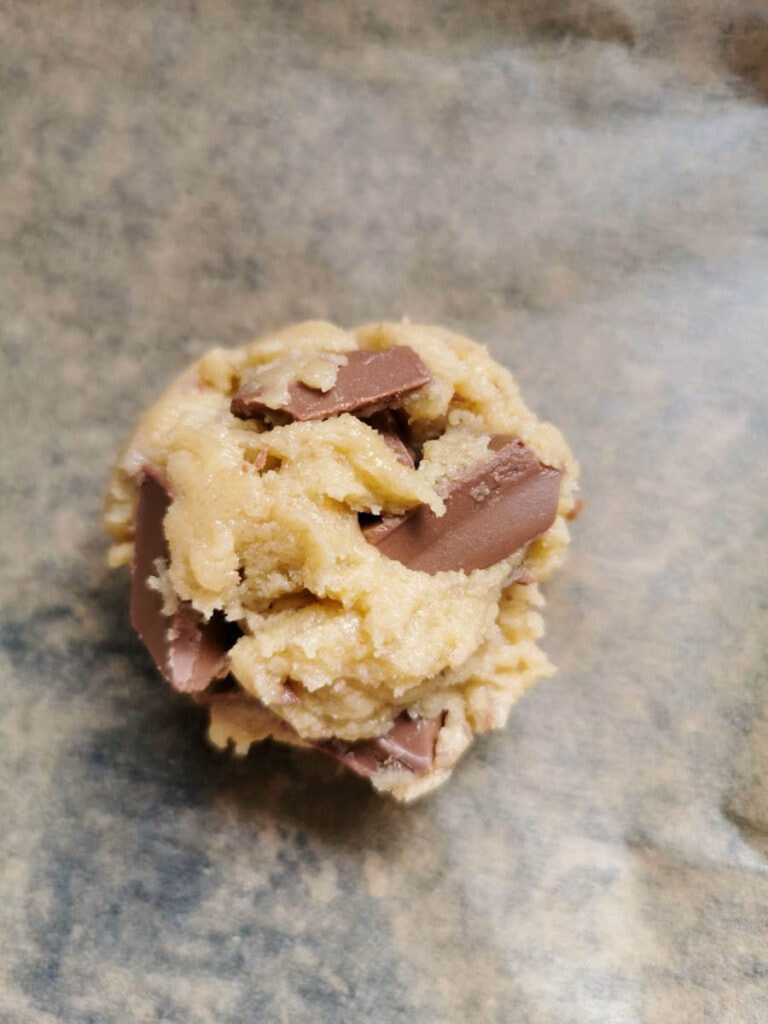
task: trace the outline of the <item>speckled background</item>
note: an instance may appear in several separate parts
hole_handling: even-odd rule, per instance
[[[0,1021],[23,1024],[418,1022],[422,1024],[677,1024],[768,1020],[768,699],[766,695],[768,427],[768,15],[762,0],[338,1],[0,2],[0,282],[1,408]],[[549,588],[547,647],[562,671],[520,703],[506,731],[478,742],[444,790],[406,810],[379,800],[361,783],[306,755],[260,750],[240,764],[207,749],[202,715],[162,687],[126,622],[127,577],[106,572],[99,506],[111,455],[138,413],[194,354],[312,315],[351,322],[404,315],[454,326],[483,341],[516,372],[531,404],[564,428],[583,463],[587,511],[576,527],[571,565]]]

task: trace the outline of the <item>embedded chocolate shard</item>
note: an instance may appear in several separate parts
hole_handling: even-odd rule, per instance
[[[187,602],[180,602],[177,612],[168,619],[167,644],[168,679],[178,692],[197,693],[203,691],[215,680],[226,676],[229,670],[227,654],[241,633],[235,624],[228,622],[220,612],[215,612],[208,621]]]
[[[416,775],[423,775],[433,768],[437,738],[444,721],[444,714],[430,719],[418,716],[412,718],[406,711],[399,715],[388,732],[380,737],[356,741],[333,739],[318,741],[304,740],[287,721],[235,684],[227,689],[222,689],[222,684],[218,684],[192,696],[195,702],[203,706],[225,708],[245,720],[258,721],[264,735],[271,735],[290,743],[300,741],[299,745],[312,747],[320,753],[332,757],[360,776],[369,778],[380,770],[388,768],[402,768]]]
[[[169,616],[163,613],[163,598],[159,591],[148,586],[149,578],[157,575],[157,561],[168,562],[169,552],[163,523],[172,498],[156,473],[147,471],[141,482],[137,509],[131,582],[130,612],[132,625],[141,638],[159,670],[177,691],[193,693],[202,691],[215,679],[227,674],[228,668],[226,655],[241,631],[234,624],[228,623],[220,613],[215,613],[207,623],[189,602],[180,602],[176,612]]]
[[[443,715],[430,719],[419,717],[411,718],[405,711],[395,721],[390,731],[381,737],[353,742],[332,740],[317,744],[317,749],[334,757],[355,773],[368,778],[381,769],[397,767],[404,768],[416,775],[423,775],[433,767],[436,740],[443,723]]]
[[[147,584],[150,577],[156,575],[156,561],[168,559],[168,547],[163,528],[164,518],[170,504],[170,497],[165,487],[152,473],[146,473],[141,481],[136,516],[133,559],[131,574],[130,616],[132,624],[160,671],[167,676],[167,618],[163,615],[163,596],[156,590],[150,589]]]
[[[395,721],[391,730],[382,737],[368,742],[384,755],[386,762],[394,761],[406,767],[416,774],[422,774],[431,769],[434,759],[436,740],[443,723],[443,716],[432,719],[420,717],[411,718],[407,713],[403,713]]]
[[[430,382],[432,378],[429,370],[414,350],[407,346],[397,346],[379,351],[355,350],[345,353],[347,362],[339,367],[335,384],[325,393],[296,380],[288,386],[289,401],[275,410],[261,400],[261,391],[258,383],[245,385],[234,395],[230,406],[232,414],[242,419],[264,416],[273,419],[275,413],[288,420],[305,421],[329,418],[347,412],[365,416],[392,406],[403,397]]]
[[[402,515],[389,516],[385,515],[379,518],[375,518],[371,521],[366,518],[359,517],[363,534],[367,542],[381,550],[386,538],[401,527],[408,518],[412,516],[424,506],[418,506],[418,508],[409,513]]]
[[[434,574],[441,571],[461,570],[467,572],[490,566],[509,556],[546,531],[556,519],[562,470],[541,464],[531,449],[518,437],[497,434],[488,444],[493,455],[445,485],[441,490],[447,509],[442,517],[437,517],[427,505],[420,505],[401,516],[383,517],[381,521],[363,527],[364,537],[385,555],[412,569]]]
[[[402,439],[395,417],[390,410],[384,410],[369,418],[366,422],[379,433],[401,463],[411,468],[415,465],[414,455]]]

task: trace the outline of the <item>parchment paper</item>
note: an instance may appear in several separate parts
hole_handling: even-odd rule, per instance
[[[768,702],[766,698],[768,283],[768,15],[761,0],[621,0],[312,2],[308,1],[0,2],[0,276],[3,655],[0,670],[0,1020],[14,1022],[279,1022],[665,1024],[768,1021]],[[106,572],[99,505],[110,460],[137,415],[188,360],[212,343],[233,344],[302,317],[329,317],[345,324],[404,315],[465,330],[513,369],[534,409],[562,426],[583,464],[586,504],[568,569],[548,587],[548,649],[561,672],[518,704],[506,731],[479,741],[444,790],[405,810],[309,756],[262,750],[238,764],[206,747],[203,716],[162,687],[126,621],[127,576]]]

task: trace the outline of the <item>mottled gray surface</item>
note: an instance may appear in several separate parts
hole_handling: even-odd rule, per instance
[[[768,701],[766,697],[768,290],[768,16],[763,0],[490,0],[358,2],[0,1],[0,315],[2,430],[0,824],[0,1021],[230,1024],[255,1021],[492,1024],[738,1024],[768,1020]],[[311,315],[351,322],[402,315],[453,325],[484,341],[515,370],[533,406],[562,425],[583,463],[587,506],[568,571],[549,586],[548,648],[562,671],[519,704],[507,731],[479,742],[444,790],[404,810],[308,756],[263,750],[236,764],[206,748],[201,715],[161,686],[126,622],[126,576],[107,573],[98,513],[110,459],[137,414],[193,354]]]

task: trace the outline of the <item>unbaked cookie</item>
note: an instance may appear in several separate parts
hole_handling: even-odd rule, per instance
[[[510,374],[481,346],[439,327],[384,322],[346,331],[324,322],[307,322],[233,350],[213,349],[181,375],[143,417],[121,453],[111,479],[104,518],[112,538],[111,565],[132,565],[131,620],[167,681],[209,708],[211,741],[242,753],[266,737],[329,754],[399,799],[410,800],[444,781],[476,733],[503,726],[512,703],[536,680],[554,671],[537,642],[543,631],[539,583],[562,563],[576,506],[577,466],[560,432],[528,411]]]

